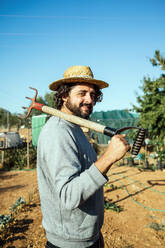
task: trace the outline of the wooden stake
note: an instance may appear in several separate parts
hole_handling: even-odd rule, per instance
[[[2,169],[4,165],[4,159],[5,155],[4,157],[5,153],[3,149],[1,152],[1,159]]]
[[[28,125],[27,134],[27,168],[29,169],[30,168],[29,155],[29,127]]]

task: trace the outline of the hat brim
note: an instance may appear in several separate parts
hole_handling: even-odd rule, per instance
[[[62,84],[67,83],[84,83],[82,82],[96,85],[100,88],[98,89],[102,89],[105,88],[109,86],[109,84],[101,80],[92,79],[92,78],[76,77],[68,77],[70,78],[66,78],[58,80],[53,82],[49,85],[49,89],[53,90],[51,91],[56,91],[58,87]]]

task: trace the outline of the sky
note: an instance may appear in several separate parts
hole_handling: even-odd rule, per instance
[[[37,88],[40,96],[44,97],[45,94],[51,92],[48,87],[50,83],[63,77],[64,70],[73,65],[86,65],[90,66],[96,79],[104,80],[109,83],[109,87],[103,90],[103,101],[95,106],[94,111],[105,111],[118,109],[131,109],[133,104],[137,105],[137,94],[143,94],[140,90],[144,77],[149,77],[154,80],[159,77],[161,73],[160,69],[151,65],[149,59],[153,57],[155,50],[160,50],[161,55],[165,56],[165,0],[85,0],[81,1],[75,0],[0,0],[0,107],[5,109],[13,113],[23,113],[22,106],[28,106],[29,102],[24,96],[33,97],[34,92],[29,89],[29,86]]]

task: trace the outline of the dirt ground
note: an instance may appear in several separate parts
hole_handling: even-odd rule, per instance
[[[111,203],[121,210],[120,212],[105,209],[105,219],[102,231],[105,242],[105,248],[161,248],[165,247],[165,177],[165,171],[158,171],[154,172],[150,171],[143,171],[134,167],[122,166],[118,166],[114,165],[108,173],[109,180],[108,184],[104,187],[106,203],[107,202]],[[10,224],[6,230],[0,236],[0,248],[28,248],[32,247],[37,248],[44,248],[46,240],[44,231],[41,222],[41,217],[40,202],[37,187],[36,170],[32,170],[30,171],[20,171],[0,172],[0,214],[9,214],[10,212],[9,207],[21,196],[25,199],[28,204],[23,207],[17,215],[14,222]]]

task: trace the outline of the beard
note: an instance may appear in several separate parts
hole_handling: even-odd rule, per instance
[[[90,115],[91,114],[93,110],[93,105],[91,104],[81,103],[79,104],[81,105],[77,106],[71,103],[70,99],[69,98],[66,103],[66,107],[75,115],[82,118],[87,119],[89,119]],[[84,111],[83,111],[81,107],[84,107],[82,106],[87,106],[88,108],[88,110]]]

